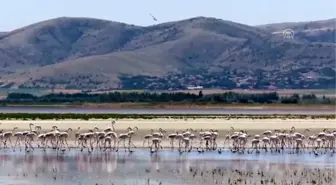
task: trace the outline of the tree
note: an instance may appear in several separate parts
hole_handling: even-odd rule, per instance
[[[199,95],[198,93],[199,98],[203,97],[203,95],[202,91],[199,91]]]

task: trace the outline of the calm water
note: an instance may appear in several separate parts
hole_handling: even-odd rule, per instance
[[[78,113],[82,114],[93,113],[104,113],[127,114],[307,114],[311,115],[318,114],[335,114],[335,110],[311,110],[289,109],[275,109],[277,108],[271,109],[240,109],[210,108],[204,109],[200,108],[186,109],[174,109],[142,108],[137,109],[135,108],[125,108],[121,109],[115,108],[72,108],[68,107],[64,108],[56,107],[0,107],[0,113]]]
[[[329,154],[317,157],[307,154],[298,155],[280,154],[259,154],[241,155],[224,152],[221,155],[216,152],[203,154],[191,153],[179,155],[177,152],[161,151],[161,153],[150,155],[147,150],[136,150],[133,154],[123,153],[103,153],[97,152],[90,155],[84,152],[74,151],[68,151],[64,154],[53,151],[42,152],[37,150],[29,154],[21,152],[2,151],[0,153],[0,184],[25,184],[29,185],[52,184],[113,184],[148,184],[146,181],[150,178],[150,184],[157,184],[161,181],[165,184],[174,185],[183,184],[181,179],[185,179],[192,169],[203,171],[210,171],[216,168],[224,168],[230,170],[235,169],[253,171],[259,170],[279,172],[299,168],[305,165],[305,168],[322,168],[327,167],[332,169],[336,169],[336,157]]]

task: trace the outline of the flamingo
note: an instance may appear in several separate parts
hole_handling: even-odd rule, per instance
[[[4,143],[3,141],[4,145],[4,149],[5,148],[9,147],[7,146],[7,142],[11,143],[9,144],[12,145],[11,138],[13,136],[13,132],[19,128],[17,127],[15,127],[11,130],[13,131],[10,131],[3,133],[3,137]]]

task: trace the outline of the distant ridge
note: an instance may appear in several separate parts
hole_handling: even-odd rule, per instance
[[[171,22],[145,27],[91,18],[78,18],[62,17],[37,23],[5,33],[0,32],[0,87],[21,87],[71,89],[102,90],[119,88],[128,89],[176,89],[200,85],[206,88],[254,88],[258,89],[279,88],[333,88],[335,84],[335,19],[298,23],[282,23],[254,26],[250,26],[220,19],[204,17],[197,17],[179,21]],[[285,40],[279,32],[288,28],[293,29],[295,33],[295,40]]]

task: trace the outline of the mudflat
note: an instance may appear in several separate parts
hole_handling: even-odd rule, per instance
[[[224,137],[227,133],[233,129],[238,131],[241,130],[245,130],[251,134],[259,134],[266,130],[273,130],[277,129],[290,131],[288,130],[294,126],[296,130],[302,132],[306,129],[309,129],[312,134],[324,129],[336,130],[335,119],[308,119],[251,119],[241,118],[237,119],[215,118],[187,118],[183,119],[171,118],[154,118],[152,119],[121,119],[115,120],[115,129],[118,134],[126,132],[128,127],[132,128],[137,127],[138,129],[133,139],[141,139],[146,135],[151,133],[151,129],[157,132],[160,128],[167,131],[167,134],[172,133],[181,132],[191,128],[197,131],[213,129],[214,130],[218,130],[219,138]],[[112,127],[112,120],[100,119],[81,120],[67,119],[62,120],[0,120],[0,130],[9,131],[16,127],[18,127],[17,131],[29,130],[29,124],[32,123],[36,126],[41,126],[43,131],[47,131],[51,130],[53,126],[57,126],[59,130],[64,131],[71,127],[74,133],[81,132],[85,132],[96,127],[100,130],[103,130],[109,127]]]

